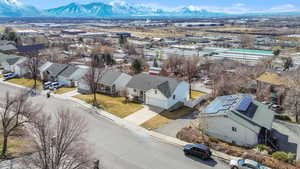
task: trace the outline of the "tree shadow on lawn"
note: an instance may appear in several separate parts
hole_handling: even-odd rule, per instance
[[[214,167],[218,164],[217,161],[216,161],[212,158],[211,158],[207,160],[203,160],[198,157],[197,157],[190,155],[184,155],[190,159],[194,160],[195,161],[206,165],[212,167]]]

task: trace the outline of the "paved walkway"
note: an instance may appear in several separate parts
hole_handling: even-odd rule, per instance
[[[77,89],[63,94],[62,95],[62,96],[67,97],[72,97],[79,94]]]
[[[154,117],[161,112],[159,111],[155,111],[151,110],[149,106],[143,105],[144,108],[124,118],[126,120],[134,124],[139,125],[140,125]]]

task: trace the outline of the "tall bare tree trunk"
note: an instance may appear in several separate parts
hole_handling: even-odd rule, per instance
[[[5,131],[3,135],[2,150],[1,155],[2,157],[6,157],[7,150],[8,144],[8,136]]]

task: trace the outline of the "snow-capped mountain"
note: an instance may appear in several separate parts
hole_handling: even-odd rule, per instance
[[[0,17],[25,17],[36,16],[40,16],[40,12],[34,7],[33,6],[29,6],[25,5],[20,2],[16,0],[0,0]]]
[[[74,3],[56,8],[46,10],[46,14],[50,16],[63,17],[149,17],[153,16],[164,17],[168,17],[172,16],[179,17],[210,17],[219,16],[223,13],[216,13],[210,12],[203,10],[192,10],[188,7],[177,10],[169,11],[163,9],[153,8],[142,5],[131,5],[127,3],[121,2],[115,2],[108,4],[102,3],[98,2],[100,3],[80,4]]]
[[[56,8],[50,9],[45,11],[45,14],[49,16],[64,17],[100,17],[109,16],[113,14],[112,11],[112,6],[102,3],[98,3],[82,4],[74,3]]]

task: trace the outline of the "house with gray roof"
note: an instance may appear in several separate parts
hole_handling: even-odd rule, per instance
[[[77,87],[79,85],[79,81],[83,79],[84,75],[88,72],[88,67],[84,67],[69,65],[66,69],[61,72],[57,77],[58,82],[62,85],[70,87]]]
[[[108,70],[102,69],[102,73],[100,81],[99,80],[98,90],[97,92],[104,94],[110,95],[112,96],[116,96],[120,95],[120,92],[126,90],[126,86],[129,81],[130,81],[131,77],[131,76],[125,73],[120,72],[112,70]],[[88,85],[85,79],[84,78],[79,82],[78,92],[83,93],[90,93],[90,90]]]
[[[149,75],[149,74],[142,73],[132,77],[132,78],[127,85],[128,96],[131,100],[143,103],[149,105],[165,109],[169,109],[178,103],[184,103],[188,100],[189,96],[189,85],[187,82],[174,79],[165,77]]]
[[[19,77],[23,76],[28,73],[29,73],[29,70],[25,64],[27,59],[28,58],[20,56],[10,55],[2,64],[4,71],[9,72],[13,72],[19,76]]]
[[[9,53],[16,52],[17,50],[15,42],[11,41],[4,40],[0,40],[0,52]]]
[[[226,142],[235,144],[241,146],[252,147],[258,144],[264,144],[271,143],[271,133],[272,125],[274,118],[274,112],[265,105],[253,99],[250,95],[243,94],[234,95],[222,96],[218,97],[205,108],[200,117],[205,119],[205,125],[202,124],[201,128],[204,130],[207,135],[217,138]]]
[[[47,80],[56,81],[58,76],[65,70],[67,69],[69,65],[65,64],[53,63],[51,64],[45,63],[49,65],[48,66],[46,65],[47,67],[42,70],[41,73],[42,80],[47,81]]]

